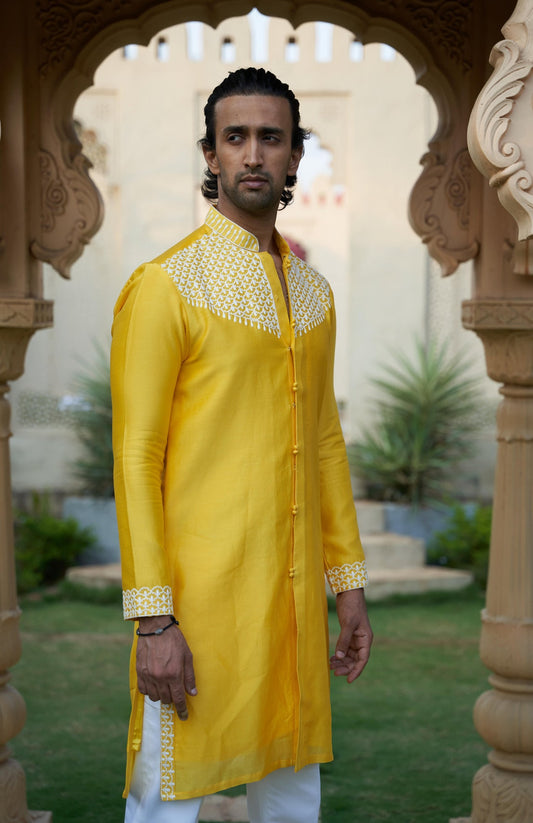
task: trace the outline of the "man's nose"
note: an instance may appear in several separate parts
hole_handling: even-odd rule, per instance
[[[262,161],[261,142],[256,138],[251,138],[247,143],[247,151],[245,161],[246,165],[252,168],[256,168],[262,166]]]

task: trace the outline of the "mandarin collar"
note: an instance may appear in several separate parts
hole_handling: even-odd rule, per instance
[[[247,231],[240,226],[223,215],[213,206],[211,206],[205,219],[205,224],[209,226],[212,230],[226,238],[233,243],[249,250],[259,252],[259,243],[255,235]],[[289,246],[279,233],[274,228],[274,237],[281,255],[283,256],[290,251]]]

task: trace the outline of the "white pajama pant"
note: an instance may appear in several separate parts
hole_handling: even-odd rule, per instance
[[[203,797],[181,800],[162,801],[160,797],[160,717],[159,704],[145,698],[143,737],[141,749],[136,758],[130,791],[126,802],[125,823],[197,823]],[[319,766],[313,763],[294,773],[293,767],[276,770],[260,780],[247,785],[247,797],[248,811],[251,823],[317,823],[320,809],[320,781]]]

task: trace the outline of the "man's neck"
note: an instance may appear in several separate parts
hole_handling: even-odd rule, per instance
[[[274,238],[275,221],[277,212],[275,211],[270,214],[255,215],[233,208],[231,204],[217,204],[218,211],[224,216],[257,238],[259,245],[259,251],[266,251],[270,253],[277,253],[277,245]]]

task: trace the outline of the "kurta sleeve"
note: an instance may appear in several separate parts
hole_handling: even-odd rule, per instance
[[[336,593],[365,586],[368,580],[364,553],[360,538],[353,498],[348,460],[334,392],[333,376],[334,366],[336,323],[334,303],[331,295],[330,340],[325,388],[319,423],[320,429],[319,435],[320,485],[321,517],[325,571],[332,591]]]
[[[122,565],[124,617],[130,619],[142,616],[172,614],[174,610],[168,564],[165,549],[162,486],[172,402],[181,365],[187,349],[187,329],[178,294],[167,274],[155,263],[139,268],[129,280],[118,299],[114,315],[111,352],[111,382],[113,409],[114,481]]]

